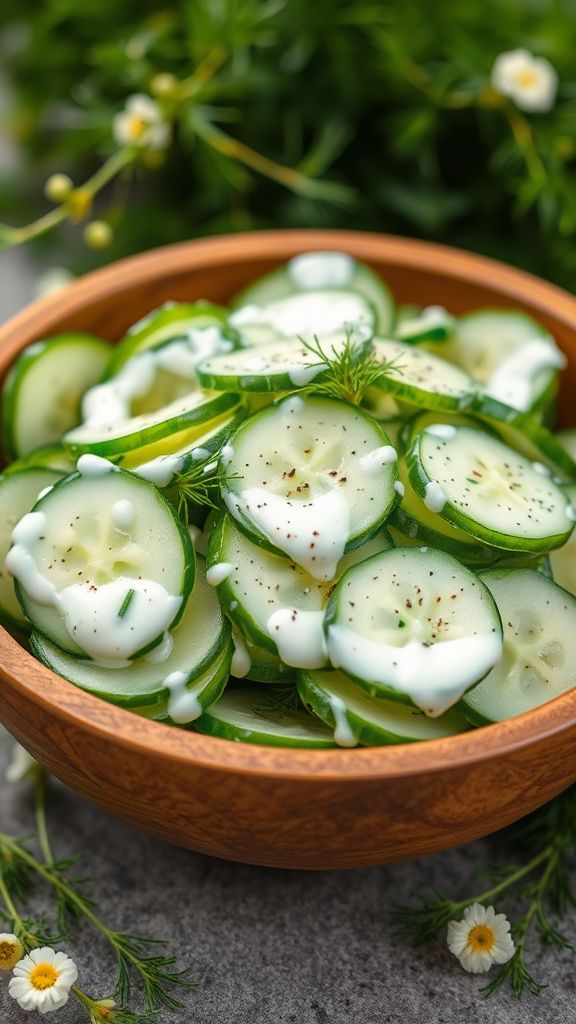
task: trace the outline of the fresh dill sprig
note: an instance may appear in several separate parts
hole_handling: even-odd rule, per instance
[[[491,866],[486,873],[496,881],[494,885],[482,892],[459,901],[450,900],[437,889],[433,889],[431,897],[419,896],[413,906],[396,906],[392,913],[399,934],[410,940],[413,945],[420,945],[430,941],[468,906],[474,903],[486,904],[510,892],[525,906],[524,914],[511,927],[516,949],[511,959],[501,967],[494,980],[480,990],[489,997],[507,984],[519,1000],[526,992],[537,996],[546,986],[533,976],[526,963],[525,953],[534,931],[543,943],[562,951],[570,949],[571,945],[550,920],[551,913],[562,919],[570,906],[576,905],[576,894],[572,880],[576,851],[576,786],[521,824],[505,833],[509,840],[519,844],[528,856],[525,862]]]
[[[0,832],[0,917],[20,940],[27,951],[42,945],[54,946],[69,938],[71,924],[81,919],[86,920],[104,937],[115,953],[118,971],[113,1000],[96,1000],[74,985],[72,991],[87,1010],[93,1023],[108,1020],[118,1024],[138,1024],[155,1016],[160,1008],[172,1010],[182,1009],[184,1004],[171,993],[170,989],[195,987],[187,977],[188,970],[176,970],[176,958],[159,952],[163,940],[117,931],[106,924],[97,912],[96,904],[79,889],[88,879],[70,876],[69,872],[76,859],[56,860],[53,856],[46,823],[46,776],[42,770],[35,773],[37,837],[43,859],[39,859],[29,848],[29,840],[24,841]],[[50,935],[44,917],[30,918],[24,916],[16,905],[29,897],[33,878],[40,879],[51,887],[56,898],[57,935]],[[128,1006],[132,990],[132,978],[136,974],[142,985],[146,1006],[145,1013],[134,1013]]]
[[[369,388],[379,384],[392,369],[397,371],[401,368],[393,361],[383,362],[378,359],[371,348],[365,341],[354,338],[354,329],[347,329],[345,343],[339,350],[334,347],[329,351],[324,348],[316,335],[313,343],[301,338],[306,349],[318,357],[318,362],[309,365],[319,367],[318,376],[301,390],[344,400],[358,405]]]
[[[273,714],[278,715],[287,714],[295,711],[299,708],[300,704],[297,688],[293,683],[282,683],[270,687],[270,692],[263,695],[263,703],[252,705],[251,709],[255,714],[259,714],[265,716]]]

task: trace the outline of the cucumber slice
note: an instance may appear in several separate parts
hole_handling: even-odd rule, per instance
[[[79,472],[58,482],[19,522],[12,534],[13,545],[6,558],[6,568],[16,579],[16,594],[35,629],[65,651],[117,666],[148,651],[161,641],[165,631],[174,627],[182,614],[194,580],[194,552],[190,538],[172,508],[152,485],[99,459],[88,456],[78,461]]]
[[[379,425],[357,407],[332,399],[292,396],[262,411],[243,423],[231,439],[221,482],[224,502],[240,528],[255,542],[270,550],[284,553],[316,579],[329,580],[334,577],[338,562],[345,552],[358,546],[378,532],[398,497],[394,485],[396,478],[396,453]]]
[[[414,742],[459,734],[468,728],[466,720],[453,709],[436,718],[430,718],[414,708],[389,700],[372,698],[341,671],[305,671],[298,674],[298,690],[302,701],[309,711],[317,715],[325,724],[334,729],[334,738],[338,745],[347,747],[359,744],[366,746]]]
[[[196,463],[219,453],[226,441],[245,418],[243,410],[231,415],[227,415],[220,420],[208,431],[197,428],[170,437],[167,444],[165,440],[153,445],[127,453],[121,461],[122,468],[128,469],[162,489],[169,487],[174,483],[176,477],[183,474]],[[167,454],[161,450],[169,446],[171,450]],[[155,447],[158,453],[153,455]]]
[[[193,591],[188,599],[181,619],[162,647],[120,669],[104,667],[65,653],[40,634],[34,634],[31,641],[33,653],[56,673],[83,689],[118,705],[132,708],[164,702],[171,692],[164,681],[178,672],[180,681],[188,685],[213,672],[216,665],[230,648],[230,627],[223,615],[215,593],[206,581],[203,560],[199,559],[196,579]]]
[[[3,472],[7,473],[18,472],[23,469],[36,468],[44,468],[53,470],[65,475],[75,471],[76,466],[75,462],[65,448],[60,445],[47,445],[36,449],[28,455],[10,463]]]
[[[408,460],[411,483],[430,511],[482,541],[499,548],[528,551],[548,551],[565,543],[573,528],[576,513],[561,488],[553,482],[547,469],[541,464],[533,463],[484,431],[460,425],[434,425],[426,428],[415,438]]]
[[[420,348],[398,341],[378,337],[373,340],[374,356],[387,367],[381,379],[375,386],[384,392],[426,409],[438,409],[457,412],[470,405],[477,386],[470,375],[443,359]]]
[[[84,452],[105,456],[116,456],[136,448],[142,448],[170,435],[175,434],[194,424],[204,424],[207,430],[211,421],[238,406],[240,396],[232,394],[218,394],[201,391],[194,391],[186,396],[170,403],[153,413],[144,414],[108,425],[87,422],[65,435],[64,441],[67,448],[76,455]]]
[[[425,342],[431,342],[435,343],[444,342],[450,337],[456,319],[442,306],[429,306],[412,314],[399,317],[395,329],[395,337],[400,341],[411,344],[419,344]]]
[[[342,289],[357,292],[371,302],[376,314],[376,329],[381,333],[389,333],[394,323],[395,314],[393,298],[387,286],[376,273],[367,266],[345,253],[336,252],[308,252],[294,257],[285,265],[254,282],[234,299],[233,304],[235,308],[248,305],[263,306],[277,302],[295,293],[315,290]]]
[[[554,582],[574,596],[576,596],[576,531],[574,531],[563,546],[554,551],[550,552],[549,559],[551,574]],[[565,488],[565,492],[572,505],[576,508],[576,484]]]
[[[497,602],[504,627],[504,653],[501,661],[474,690],[462,697],[462,710],[473,724],[483,724],[507,719],[537,707],[573,688],[576,659],[576,599],[539,572],[525,569],[510,572],[490,571],[482,574],[482,578]]]
[[[208,551],[208,579],[217,589],[222,605],[234,623],[253,643],[281,658],[287,666],[314,668],[327,664],[323,630],[323,614],[333,583],[317,581],[295,563],[253,544],[234,524],[228,516],[224,516],[211,535]],[[391,547],[390,538],[381,530],[372,540],[344,556],[337,568],[336,579],[352,565]]]
[[[328,365],[319,359],[318,354],[297,337],[259,345],[257,351],[248,349],[206,359],[198,366],[198,378],[204,387],[214,390],[264,393],[292,391],[297,388],[320,382],[326,375],[329,369]],[[348,344],[348,338],[341,332],[322,337],[322,349],[327,356],[340,354]],[[354,353],[359,359],[369,347],[371,332],[358,328],[351,336]]]
[[[195,728],[199,732],[231,740],[263,745],[324,749],[335,746],[331,731],[305,710],[279,710],[273,695],[265,690],[227,687],[225,694],[195,722]]]
[[[12,532],[21,518],[32,509],[42,491],[56,483],[60,479],[61,474],[46,468],[29,467],[0,475],[0,506],[2,510],[0,521],[0,622],[13,628],[18,628],[27,632],[30,626],[23,613],[15,593],[13,580],[4,567],[5,559],[11,543]]]
[[[372,336],[375,328],[376,313],[370,302],[358,292],[332,289],[298,292],[264,306],[250,305],[243,306],[231,314],[231,323],[241,331],[243,344],[247,347],[258,347],[302,335],[323,338],[343,329],[365,327]]]
[[[532,416],[519,412],[487,395],[477,394],[471,403],[470,412],[491,426],[500,436],[504,442],[531,460],[543,463],[557,476],[567,482],[576,480],[576,462],[558,438]]]
[[[9,458],[27,455],[39,447],[58,440],[80,420],[80,405],[83,392],[102,377],[110,357],[111,347],[100,339],[86,334],[72,333],[59,335],[30,345],[17,358],[5,380],[2,395],[2,426],[4,451]]]
[[[228,684],[232,651],[232,642],[228,636],[221,654],[201,675],[186,682],[184,673],[176,672],[166,680],[170,696],[152,704],[129,708],[132,712],[146,718],[167,724],[190,727],[203,712],[219,699]]]
[[[566,359],[548,332],[530,316],[515,310],[481,309],[465,315],[456,321],[450,342],[442,352],[474,377],[494,399],[523,412],[531,412],[550,397],[560,369],[566,365]]]
[[[467,565],[489,565],[498,557],[499,553],[453,523],[444,519],[426,505],[423,499],[412,486],[405,457],[398,460],[399,479],[402,486],[400,504],[394,508],[388,525],[398,530],[409,546],[415,545],[433,547],[451,554]],[[396,542],[404,546],[403,538]]]
[[[496,605],[488,589],[477,576],[447,554],[430,549],[425,552],[409,548],[399,548],[376,556],[348,570],[334,588],[324,617],[328,651],[332,665],[348,674],[372,695],[414,704],[431,717],[437,717],[453,706],[467,689],[479,681],[498,661],[502,654],[502,629]]]
[[[193,303],[183,303],[167,302],[161,307],[153,310],[132,326],[122,340],[114,347],[109,369],[108,376],[113,376],[136,354],[158,346],[162,343],[185,338],[202,347],[208,342],[217,340],[217,336],[237,347],[240,342],[239,334],[229,325],[228,312],[225,308],[201,300]]]
[[[243,640],[250,663],[248,671],[242,676],[242,680],[268,684],[277,684],[281,685],[296,682],[296,670],[287,666],[276,656],[264,648],[253,644],[244,635]]]

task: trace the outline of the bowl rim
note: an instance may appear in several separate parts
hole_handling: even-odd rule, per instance
[[[152,747],[157,758],[218,772],[284,779],[346,782],[390,780],[463,767],[506,756],[574,728],[576,721],[576,688],[537,708],[508,720],[454,736],[419,743],[348,749],[313,750],[245,744],[171,727],[142,718],[75,687],[40,663],[0,626],[0,671],[9,689],[50,711],[57,718],[94,734],[100,739],[144,756]],[[434,272],[502,292],[507,302],[530,300],[530,308],[564,321],[576,333],[576,298],[560,288],[530,274],[486,257],[431,242],[355,231],[296,229],[262,231],[198,239],[158,248],[116,262],[88,274],[59,293],[38,300],[0,326],[0,350],[22,337],[46,334],[63,316],[80,312],[88,299],[93,302],[120,293],[129,284],[144,285],[171,270],[175,273],[231,263],[289,259],[297,251],[352,248],[361,260],[387,261],[416,270]]]

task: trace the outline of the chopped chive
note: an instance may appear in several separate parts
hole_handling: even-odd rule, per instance
[[[477,485],[478,484],[478,480],[470,478],[465,478],[467,482]]]
[[[135,589],[129,589],[126,595],[118,612],[118,617],[124,617],[132,601],[135,594]]]

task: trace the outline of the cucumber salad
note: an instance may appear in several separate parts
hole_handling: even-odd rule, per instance
[[[478,309],[459,317],[439,306],[396,306],[387,285],[368,267],[342,252],[307,252],[249,285],[226,309],[208,302],[168,303],[141,319],[116,346],[88,334],[68,333],[33,343],[19,356],[3,384],[2,427],[6,468],[0,476],[0,620],[36,657],[73,685],[149,719],[236,741],[321,749],[411,742],[449,736],[531,710],[572,688],[576,671],[576,430],[553,432],[556,388],[566,359],[545,327],[514,309]]]

